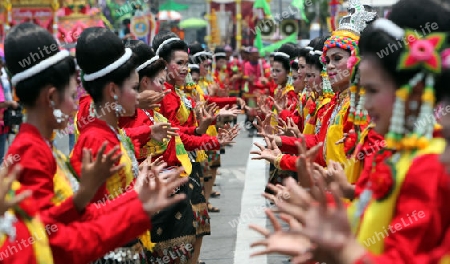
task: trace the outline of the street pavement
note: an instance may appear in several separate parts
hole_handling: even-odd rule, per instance
[[[271,228],[263,209],[269,205],[261,195],[267,182],[268,174],[268,164],[264,161],[252,161],[249,154],[254,142],[263,142],[262,138],[249,138],[247,132],[242,128],[241,134],[237,137],[233,146],[226,148],[226,153],[221,156],[222,167],[218,168],[221,173],[217,178],[215,189],[221,192],[220,198],[211,198],[210,202],[221,210],[219,213],[210,213],[212,229],[211,236],[204,237],[200,259],[207,264],[286,264],[287,257],[274,255],[250,258],[250,254],[256,250],[249,248],[250,244],[262,238],[259,234],[249,229],[248,225],[252,223]],[[56,146],[65,154],[69,153],[68,136],[56,139]],[[239,116],[238,123],[243,124],[244,116]]]

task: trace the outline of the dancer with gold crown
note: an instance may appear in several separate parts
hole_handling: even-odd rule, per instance
[[[323,64],[327,66],[327,75],[331,83],[331,87],[335,93],[329,105],[327,114],[323,117],[320,129],[315,135],[304,135],[301,139],[308,149],[316,146],[319,142],[323,142],[323,146],[318,153],[316,161],[320,166],[327,166],[332,161],[338,162],[345,168],[347,159],[353,152],[356,145],[357,135],[356,131],[362,131],[367,125],[367,114],[362,108],[357,106],[358,79],[357,66],[359,59],[358,49],[357,45],[359,38],[359,32],[362,32],[369,22],[375,18],[376,13],[365,11],[363,6],[355,2],[352,7],[359,11],[347,16],[342,19],[339,27],[325,43],[321,60]],[[297,148],[295,144],[299,140],[292,137],[280,136],[282,137],[275,136],[274,139],[279,146],[281,151],[292,153],[297,153]],[[291,169],[295,168],[296,160],[296,156],[279,154],[274,158],[272,155],[269,159],[282,169]],[[323,88],[329,87],[327,79],[325,75]],[[357,179],[347,179],[354,185]]]
[[[301,259],[309,259],[313,256],[316,261],[332,261],[336,263],[436,263],[445,263],[448,251],[447,237],[450,222],[445,205],[449,198],[449,177],[439,159],[445,147],[445,141],[434,133],[435,124],[433,107],[437,96],[448,95],[444,80],[448,75],[448,58],[450,25],[444,23],[450,13],[450,9],[444,11],[440,5],[433,1],[426,1],[427,9],[423,8],[424,1],[399,1],[393,8],[389,19],[377,19],[363,32],[359,45],[363,59],[360,65],[360,84],[366,88],[365,106],[375,125],[375,131],[386,138],[386,146],[366,158],[365,167],[356,185],[355,198],[350,206],[346,209],[341,199],[336,185],[330,186],[334,196],[335,208],[326,205],[320,197],[324,195],[321,186],[311,194],[292,182],[285,182],[292,196],[278,205],[280,212],[290,215],[292,224],[299,220],[304,225],[301,233],[279,231],[276,235],[269,234],[263,229],[254,227],[268,238],[255,245],[270,245],[262,254],[282,252],[295,255],[293,262],[302,263]],[[416,34],[423,22],[433,20],[443,25],[445,32],[433,32],[425,36]],[[386,58],[379,58],[378,50],[408,38],[409,44],[393,52]],[[284,248],[280,250],[272,246],[284,238]],[[299,167],[299,173],[315,173]],[[421,20],[408,19],[420,15]]]

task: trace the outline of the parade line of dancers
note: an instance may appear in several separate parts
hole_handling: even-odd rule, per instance
[[[444,0],[401,0],[393,6],[388,18],[379,18],[370,6],[351,0],[347,12],[331,35],[315,38],[305,47],[285,43],[265,61],[255,47],[246,47],[233,56],[231,47],[216,47],[212,53],[198,44],[187,44],[172,32],[162,31],[155,36],[150,46],[138,40],[123,41],[106,28],[86,28],[77,40],[75,55],[60,47],[48,30],[29,23],[18,24],[9,31],[5,40],[5,65],[17,100],[24,109],[26,117],[8,150],[0,174],[0,263],[50,264],[55,263],[205,263],[199,259],[204,235],[211,235],[210,214],[221,211],[209,201],[221,194],[213,189],[225,148],[232,145],[241,128],[237,123],[238,114],[246,112],[245,128],[251,137],[257,133],[266,142],[250,152],[252,159],[270,161],[269,181],[262,195],[276,206],[265,211],[273,227],[249,226],[263,237],[250,246],[257,248],[251,256],[276,253],[289,256],[291,263],[450,263],[450,211],[445,207],[450,198],[450,118],[450,92],[445,81],[450,81],[450,5]],[[57,148],[54,142],[60,132],[74,134],[69,157]],[[4,107],[14,106],[3,95]]]

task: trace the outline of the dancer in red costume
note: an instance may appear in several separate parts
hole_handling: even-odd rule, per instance
[[[338,208],[331,208],[324,203],[322,191],[314,198],[303,189],[288,183],[288,187],[295,193],[295,209],[290,202],[279,204],[279,210],[290,215],[304,224],[302,235],[286,236],[280,233],[277,237],[264,233],[269,239],[263,244],[270,245],[282,237],[287,238],[283,252],[292,252],[293,239],[299,242],[293,262],[300,263],[312,257],[316,260],[337,263],[445,263],[449,250],[447,241],[450,223],[450,214],[444,207],[449,198],[449,179],[444,166],[439,161],[439,156],[445,149],[444,139],[433,136],[435,120],[426,117],[433,116],[433,107],[436,95],[448,94],[444,78],[448,76],[448,69],[445,63],[449,46],[448,35],[449,27],[448,20],[450,9],[446,10],[433,1],[399,1],[393,8],[390,17],[391,21],[383,19],[377,20],[363,32],[359,46],[363,59],[360,66],[361,83],[367,90],[365,105],[376,125],[374,129],[385,137],[387,145],[366,160],[364,170],[357,184],[355,199],[346,210],[340,198],[336,186],[331,185]],[[415,41],[391,54],[382,60],[377,54],[381,48],[392,44],[405,37]],[[423,23],[435,19],[447,33],[433,32],[426,36],[417,36],[414,30],[420,29]],[[416,52],[422,44],[434,46],[428,52],[428,57]],[[298,238],[308,238],[313,244],[313,250],[306,241],[301,242]],[[432,57],[438,60],[437,65],[426,59]],[[272,247],[265,252],[280,252]],[[393,22],[404,25],[403,29]],[[417,122],[421,122],[422,126],[416,126]],[[411,17],[420,17],[419,21]]]
[[[87,176],[78,181],[61,161],[55,150],[51,148],[52,133],[54,129],[62,129],[67,123],[76,106],[73,98],[76,93],[75,63],[67,51],[59,51],[56,42],[48,31],[33,24],[25,24],[13,28],[5,42],[5,53],[8,68],[13,76],[12,81],[15,86],[17,95],[28,111],[28,117],[9,150],[9,155],[21,158],[17,161],[23,169],[20,172],[20,177],[16,177],[19,170],[14,164],[8,164],[13,173],[8,180],[4,179],[4,170],[0,179],[1,187],[1,247],[2,263],[51,263],[86,263],[94,260],[135,237],[150,227],[150,215],[163,208],[181,200],[182,196],[167,199],[169,191],[185,181],[180,180],[167,185],[163,183],[152,187],[145,187],[142,182],[118,199],[99,208],[86,205],[109,175],[120,167],[112,168],[112,163],[118,158],[112,158],[117,149],[104,157],[93,162],[88,150],[84,150],[83,170],[82,175]],[[38,51],[40,47],[53,47],[50,53],[23,69],[19,63],[27,54]],[[16,182],[16,178],[20,178],[24,185]],[[59,206],[50,206],[55,202]],[[104,153],[104,147],[99,156]],[[175,178],[175,174],[168,178]]]

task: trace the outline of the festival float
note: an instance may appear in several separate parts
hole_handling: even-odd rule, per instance
[[[58,27],[57,22],[58,20],[56,15],[60,5],[59,0],[3,0],[4,13],[3,11],[4,21],[1,39],[4,39],[4,37],[11,27],[18,24],[28,22],[34,23],[48,30],[57,38],[57,29]]]
[[[222,39],[231,36],[231,45],[240,50],[241,44],[250,45],[247,36],[246,32],[243,31],[243,21],[248,21],[244,24],[251,28],[251,19],[253,16],[253,5],[254,1],[240,0],[207,0],[207,13],[206,18],[209,23],[208,30],[208,34],[205,38],[208,47],[211,49],[218,45],[222,45]],[[232,24],[228,22],[232,20]]]
[[[68,45],[76,43],[77,39],[85,28],[92,27],[106,27],[104,26],[112,27],[98,8],[91,8],[90,3],[86,0],[65,0],[61,2],[62,6],[58,11],[56,16],[57,22],[57,38],[62,46]]]

